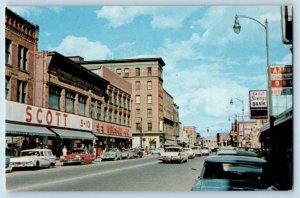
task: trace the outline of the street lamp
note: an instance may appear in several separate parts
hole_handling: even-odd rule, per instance
[[[272,116],[272,100],[271,85],[270,72],[269,55],[269,36],[268,21],[269,20],[265,19],[265,24],[262,23],[256,19],[248,16],[242,15],[236,15],[234,24],[233,29],[236,34],[239,34],[241,29],[241,24],[240,26],[238,18],[246,18],[254,21],[261,25],[265,30],[266,36],[266,44],[267,62],[267,67],[268,85],[268,93],[269,113],[269,117]]]
[[[242,134],[244,138],[244,100],[237,98],[231,98],[230,102],[231,106],[233,103],[233,99],[237,100],[237,101],[241,102],[242,106],[242,124],[243,122],[242,129]],[[240,135],[239,124],[237,130],[238,139],[237,140],[239,145],[240,140],[239,142],[240,138]],[[241,145],[242,147],[242,144]]]

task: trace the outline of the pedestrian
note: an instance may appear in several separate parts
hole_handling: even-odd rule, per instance
[[[67,149],[65,145],[62,150],[63,156],[66,156],[67,154]]]
[[[101,149],[100,145],[97,149],[97,156],[100,157],[101,155]]]

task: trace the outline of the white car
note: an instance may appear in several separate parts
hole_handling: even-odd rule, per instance
[[[25,150],[21,151],[20,156],[21,157],[14,157],[10,159],[10,164],[13,170],[15,168],[31,167],[37,169],[38,169],[41,167],[54,167],[56,163],[56,157],[55,157],[50,149],[28,149],[30,150]]]
[[[191,148],[184,148],[184,151],[188,154],[188,158],[190,159],[194,159],[195,158],[195,154]]]
[[[159,158],[163,163],[166,162],[177,162],[181,163],[189,161],[188,160],[188,156],[187,152],[185,152],[183,148],[179,146],[172,146],[170,147],[166,147],[164,151],[165,152],[162,152]]]
[[[210,154],[210,150],[208,148],[204,147],[201,149],[201,153],[202,157],[204,155],[209,155]]]
[[[195,156],[201,156],[201,147],[197,146],[193,147],[192,148],[192,149],[195,154]]]

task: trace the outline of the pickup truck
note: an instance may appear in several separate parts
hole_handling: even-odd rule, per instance
[[[189,161],[188,160],[188,156],[187,152],[184,151],[183,147],[177,146],[172,146],[170,147],[166,147],[164,151],[164,152],[161,153],[159,159],[160,161],[161,159],[162,163],[169,162],[177,162],[181,163]]]

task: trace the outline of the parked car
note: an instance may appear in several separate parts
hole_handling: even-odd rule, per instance
[[[12,170],[12,168],[10,164],[10,156],[6,156],[6,160],[5,165],[6,173],[9,172],[13,171]]]
[[[70,164],[91,164],[95,159],[96,158],[94,154],[89,152],[89,151],[83,149],[75,148],[71,150],[66,154],[68,155],[62,156],[60,157],[60,161],[63,165]]]
[[[162,148],[153,148],[155,149],[151,149],[150,153],[153,155],[160,155],[163,151],[164,153],[164,149]]]
[[[194,159],[195,158],[195,154],[191,148],[184,148],[184,151],[188,154],[188,158],[190,159]]]
[[[173,146],[169,147],[166,147],[164,152],[162,152],[159,158],[163,163],[166,162],[177,162],[181,163],[189,161],[188,160],[188,156],[187,152],[185,152],[183,148],[179,146]]]
[[[134,149],[130,149],[134,152],[134,156],[138,158],[142,158],[144,154],[144,149],[142,148],[132,148]]]
[[[233,155],[242,156],[257,157],[258,155],[256,153],[247,151],[239,150],[219,150],[217,153],[217,155]]]
[[[129,149],[123,149],[122,153],[121,151],[122,158],[130,159],[131,157],[131,159],[135,157],[135,155],[133,151]]]
[[[10,164],[13,170],[14,169],[18,168],[31,167],[37,169],[38,169],[41,167],[54,167],[56,163],[56,157],[55,157],[50,149],[30,149],[28,150],[24,150],[20,152],[20,157],[16,157],[10,158]]]
[[[115,148],[113,148],[109,149],[109,150],[102,153],[101,156],[101,160],[120,160],[122,159],[122,155],[120,150]]]
[[[201,150],[201,154],[202,156],[205,155],[209,155],[211,151],[210,150],[209,148],[205,147],[204,146]]]
[[[195,182],[192,188],[192,191],[220,191],[249,190],[259,190],[266,189],[268,186],[266,178],[266,166],[265,168],[266,161],[263,159],[255,157],[235,156],[216,156],[218,155],[205,158],[204,165],[202,169],[201,174]]]
[[[197,147],[192,147],[192,149],[195,154],[195,156],[201,156],[201,147],[195,146]]]

